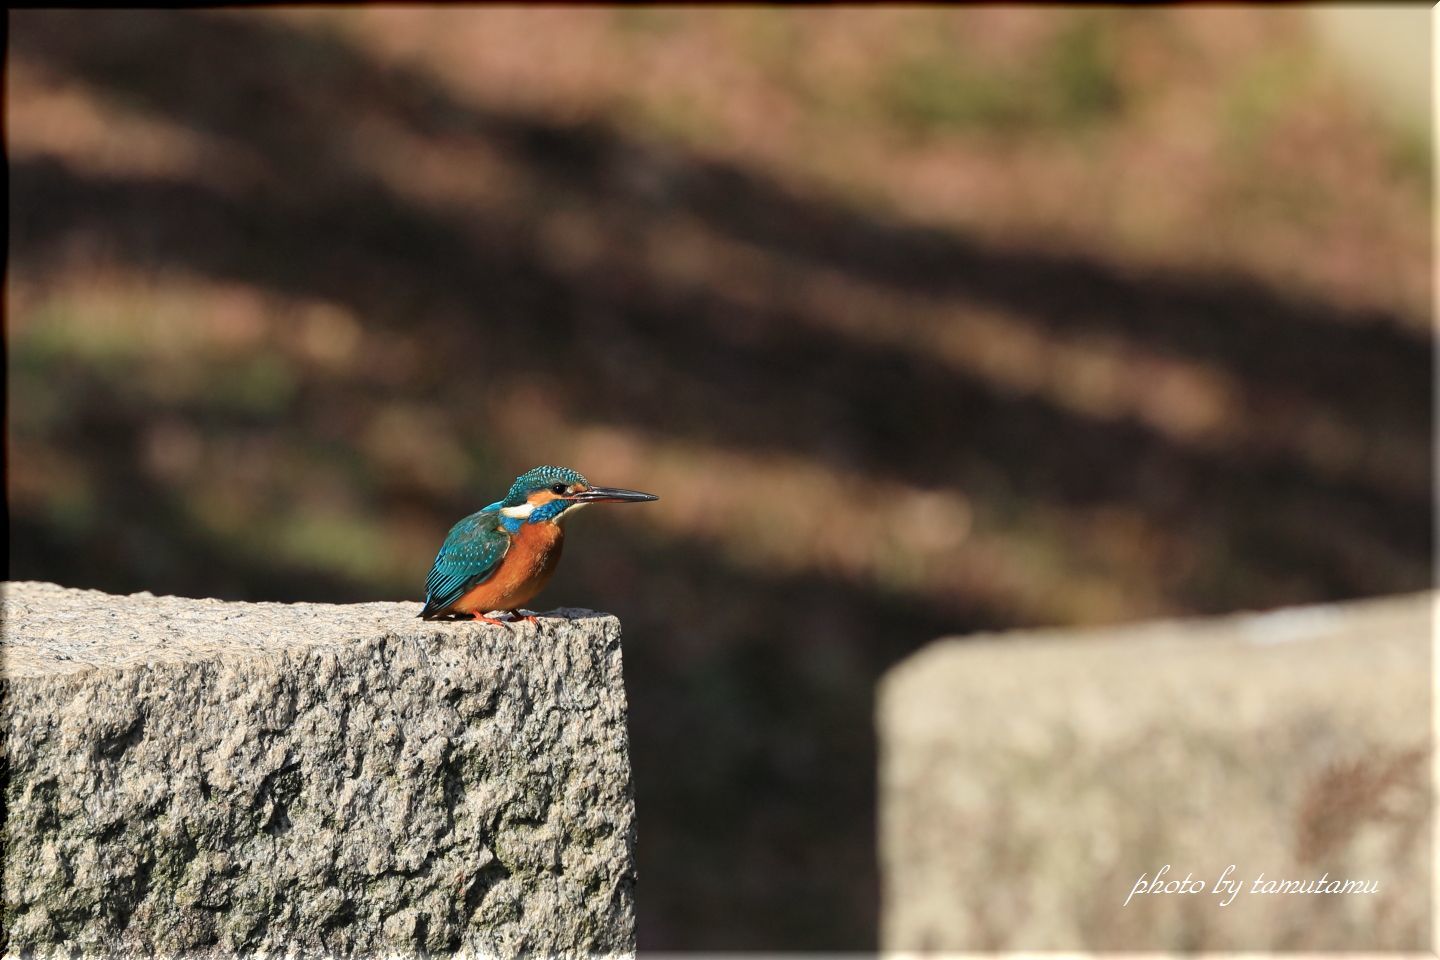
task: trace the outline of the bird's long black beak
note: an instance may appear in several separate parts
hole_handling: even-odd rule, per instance
[[[575,495],[570,499],[582,503],[607,502],[643,502],[659,500],[658,496],[651,494],[627,489],[603,487],[592,487]]]

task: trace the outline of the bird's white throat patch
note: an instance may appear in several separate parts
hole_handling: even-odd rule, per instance
[[[556,524],[561,524],[573,514],[590,504],[583,502],[577,502],[570,505],[555,518]]]
[[[507,517],[518,519],[523,519],[528,517],[534,511],[534,505],[530,503],[525,503],[515,506],[501,508],[500,513]]]

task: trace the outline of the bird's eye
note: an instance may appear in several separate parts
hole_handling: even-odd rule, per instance
[[[565,494],[567,489],[566,485],[561,483],[556,483],[550,488],[551,492],[557,495],[557,496]]]

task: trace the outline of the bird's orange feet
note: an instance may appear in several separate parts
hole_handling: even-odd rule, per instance
[[[479,611],[472,613],[472,618],[482,622],[504,626],[513,623],[524,621],[538,625],[540,621],[535,614],[521,614],[519,610],[501,611],[510,619],[500,619],[489,616]]]

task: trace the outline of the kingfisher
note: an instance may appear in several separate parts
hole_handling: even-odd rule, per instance
[[[451,528],[436,557],[427,580],[427,595],[420,617],[433,620],[467,615],[485,623],[503,624],[508,622],[485,615],[487,611],[506,611],[513,620],[519,610],[542,590],[556,569],[562,551],[565,519],[582,507],[598,502],[642,502],[659,500],[656,495],[625,489],[594,486],[573,469],[541,465],[517,477],[504,498],[462,519]],[[522,618],[535,623],[533,614]]]

